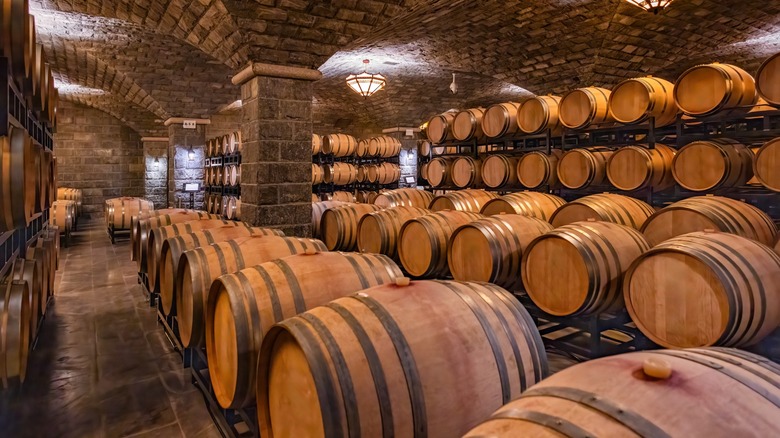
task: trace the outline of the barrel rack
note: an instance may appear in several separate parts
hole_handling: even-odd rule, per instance
[[[390,184],[384,184],[365,182],[358,182],[346,185],[338,185],[323,182],[312,187],[312,193],[317,195],[321,198],[322,194],[331,194],[336,191],[342,191],[353,192],[362,190],[369,191],[378,191],[382,189],[392,190],[400,187],[397,181]],[[353,156],[345,157],[335,157],[330,154],[324,154],[321,152],[313,156],[312,162],[321,166],[332,165],[336,162],[350,163],[356,166],[376,164],[387,162],[399,165],[399,157],[397,156],[384,158],[380,157],[357,157]]]
[[[241,188],[240,183],[235,186],[231,186],[222,184],[212,185],[207,179],[203,187],[204,195],[204,201],[203,210],[208,210],[207,201],[208,203],[208,195],[213,194],[217,194],[223,196],[231,196],[240,197],[241,193]],[[242,160],[241,153],[237,150],[236,152],[215,157],[205,158],[204,168],[209,168],[222,167],[223,171],[227,166],[234,165],[240,165]],[[233,220],[240,220],[240,218],[233,218]]]

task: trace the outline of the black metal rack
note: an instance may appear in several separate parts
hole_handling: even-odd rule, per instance
[[[399,188],[399,181],[388,184],[384,184],[367,182],[357,182],[345,185],[339,185],[324,182],[312,186],[312,193],[317,195],[321,198],[323,194],[331,194],[336,191],[345,191],[353,193],[357,191],[378,191],[384,189],[390,190]],[[320,152],[312,157],[312,162],[321,166],[332,165],[337,162],[349,163],[358,166],[374,164],[379,164],[387,162],[399,165],[399,156],[385,157],[359,157],[355,156],[339,157],[335,157],[330,154],[324,154]]]
[[[227,166],[236,165],[241,165],[242,159],[240,151],[233,152],[234,153],[211,157],[205,159],[204,168],[210,168],[221,167],[224,173]],[[204,194],[218,194],[222,196],[229,196],[240,197],[241,193],[241,187],[239,183],[235,186],[225,185],[220,182],[220,184],[211,184],[211,181],[207,180],[203,187]],[[207,202],[207,197],[204,197],[204,204]],[[204,205],[202,209],[206,210],[208,206]],[[237,220],[239,218],[233,218]]]

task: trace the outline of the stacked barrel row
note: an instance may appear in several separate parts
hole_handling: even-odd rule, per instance
[[[224,186],[235,187],[240,186],[241,178],[241,168],[240,164],[230,164],[222,166],[216,166],[206,167],[204,177],[207,185],[214,186]]]
[[[149,289],[160,294],[161,311],[177,320],[181,342],[189,348],[205,348],[214,397],[223,408],[256,408],[266,435],[320,436],[310,425],[316,422],[316,410],[306,410],[297,402],[276,400],[278,392],[291,394],[288,384],[307,384],[305,369],[327,379],[352,382],[347,393],[338,390],[339,384],[298,389],[308,397],[340,400],[333,404],[353,413],[360,405],[361,417],[371,421],[356,433],[374,436],[393,426],[398,432],[430,423],[432,432],[448,435],[462,433],[548,374],[543,343],[528,313],[504,289],[488,284],[424,281],[410,282],[392,259],[383,255],[329,251],[320,240],[286,237],[279,231],[219,220],[194,211],[171,211],[155,216],[150,212],[139,218],[136,240],[139,266],[147,274]],[[358,424],[326,414],[323,427],[357,430]],[[381,410],[392,408],[397,421],[380,426]],[[450,399],[461,393],[475,394],[453,411]],[[315,416],[304,425],[286,422],[287,415]],[[443,371],[439,365],[443,353],[460,365]],[[434,302],[441,311],[436,318],[425,314]],[[366,379],[360,368],[367,366],[379,380]],[[407,385],[405,375],[413,371],[416,384]],[[331,368],[337,375],[319,375]],[[330,368],[331,360],[343,366]],[[424,397],[426,413],[420,414]],[[452,422],[453,414],[463,418]]]
[[[205,210],[209,213],[220,215],[227,219],[232,220],[241,218],[241,201],[240,196],[229,195],[225,195],[217,193],[206,193],[204,199]]]
[[[758,342],[780,324],[780,285],[775,281],[780,269],[780,257],[771,249],[777,241],[777,228],[767,214],[748,203],[724,197],[708,196],[689,198],[657,211],[643,201],[618,194],[590,195],[568,203],[556,196],[537,192],[522,192],[501,196],[481,190],[463,190],[428,199],[422,196],[372,205],[329,202],[314,204],[313,230],[331,250],[356,250],[384,254],[399,261],[408,274],[417,278],[448,278],[490,282],[514,291],[524,290],[540,309],[555,316],[591,316],[627,308],[639,328],[652,340],[664,346],[681,348],[712,345],[743,346]],[[384,199],[407,192],[403,189],[387,193]],[[753,315],[743,320],[736,315]]]
[[[241,153],[242,149],[241,132],[237,131],[229,134],[208,140],[206,146],[206,156],[204,172],[205,190],[203,205],[203,209],[209,213],[219,215],[230,220],[241,219],[241,200],[240,196],[241,176]]]
[[[0,281],[0,331],[2,338],[0,345],[0,355],[2,362],[0,369],[0,378],[3,388],[18,387],[25,379],[29,353],[38,335],[39,326],[46,313],[49,301],[54,294],[55,276],[59,261],[59,233],[56,227],[50,227],[41,231],[37,238],[25,249],[23,255],[11,262],[6,275]]]
[[[331,134],[322,136],[317,134],[313,134],[312,139],[312,156],[320,154],[329,155],[336,157],[386,158],[394,157],[399,155],[401,148],[401,142],[393,137],[387,136],[379,136],[366,139],[358,139],[353,136],[345,134]]]
[[[239,153],[243,150],[240,131],[236,131],[229,134],[213,138],[207,141],[206,144],[205,153],[207,158],[217,157]]]

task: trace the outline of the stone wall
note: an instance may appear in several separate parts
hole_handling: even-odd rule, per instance
[[[61,101],[58,110],[58,131],[54,137],[54,151],[57,158],[58,172],[58,183],[60,187],[72,187],[82,189],[84,197],[84,213],[91,217],[102,216],[105,199],[123,196],[144,196],[144,152],[140,137],[136,132],[109,114],[82,105]]]
[[[167,178],[168,158],[167,154],[168,146],[168,142],[156,141],[143,141],[143,147],[145,168],[144,191],[144,197],[153,202],[156,209],[166,208],[168,204],[167,199]]]
[[[240,131],[241,115],[240,110],[238,110],[233,112],[222,114],[213,115],[210,119],[210,124],[206,125],[205,130],[206,128],[205,134],[207,140],[220,136],[226,135],[236,131]]]
[[[198,183],[203,186],[205,173],[204,169],[205,159],[205,141],[206,125],[197,125],[196,129],[184,129],[181,124],[173,124],[168,127],[169,132],[167,178],[168,202],[168,206],[177,207],[181,201],[183,207],[189,207],[190,195],[183,191],[185,184]],[[199,209],[203,206],[204,194],[202,190],[195,194],[194,203],[191,207]],[[193,153],[193,160],[189,159],[190,149]]]

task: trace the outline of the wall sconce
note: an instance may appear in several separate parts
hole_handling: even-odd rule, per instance
[[[188,157],[189,161],[194,161],[195,159],[195,153],[192,148],[191,145],[188,150]]]
[[[159,169],[160,165],[160,163],[159,158],[156,157],[154,161],[153,166],[155,170]]]

